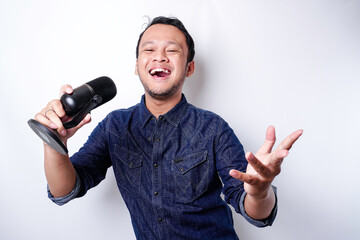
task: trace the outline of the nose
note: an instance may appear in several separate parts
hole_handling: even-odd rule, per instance
[[[160,50],[156,51],[156,52],[154,56],[153,61],[162,62],[168,62],[168,59],[165,51],[163,50]]]

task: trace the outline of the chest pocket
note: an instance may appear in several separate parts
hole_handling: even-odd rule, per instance
[[[134,197],[137,197],[140,187],[141,174],[142,156],[139,154],[129,151],[129,150],[119,146],[115,146],[114,153],[117,159],[113,163],[115,175],[117,179],[118,187],[124,189]]]
[[[172,172],[173,172],[176,189],[175,191],[177,200],[183,203],[188,203],[194,200],[204,193],[207,190],[209,181],[209,162],[207,156],[207,150],[191,154],[184,157],[177,158],[172,161]]]

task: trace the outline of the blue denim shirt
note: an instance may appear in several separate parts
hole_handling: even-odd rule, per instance
[[[112,165],[118,187],[129,210],[135,234],[138,239],[238,239],[233,226],[232,213],[227,203],[231,204],[237,212],[241,214],[251,223],[259,227],[271,225],[275,218],[277,210],[277,204],[268,219],[259,221],[252,219],[246,214],[243,203],[245,194],[242,182],[231,177],[228,172],[232,169],[246,170],[247,162],[244,156],[243,147],[228,124],[220,117],[214,113],[197,108],[187,102],[184,94],[181,101],[171,110],[157,119],[146,108],[144,95],[140,103],[128,109],[123,109],[112,112],[96,127],[85,144],[71,159],[77,173],[77,179],[75,188],[69,195],[59,198],[54,198],[49,191],[49,197],[60,206],[74,198],[83,196],[88,190],[101,182],[105,177],[108,168]],[[225,202],[221,196],[221,191],[224,195]]]

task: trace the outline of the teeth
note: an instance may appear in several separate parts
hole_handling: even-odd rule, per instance
[[[158,72],[163,72],[167,74],[171,73],[168,71],[170,70],[159,68],[154,68],[156,69],[152,69],[150,72],[151,75],[153,75]]]

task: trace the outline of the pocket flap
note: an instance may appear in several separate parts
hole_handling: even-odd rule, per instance
[[[117,157],[127,166],[130,168],[136,168],[141,166],[142,162],[142,156],[139,154],[131,151],[125,148],[119,146],[115,146],[115,150],[114,152]]]
[[[207,160],[207,150],[205,150],[200,152],[191,154],[184,157],[180,157],[173,160],[172,169],[173,171],[181,174],[185,174],[186,173],[193,168],[199,165]]]

